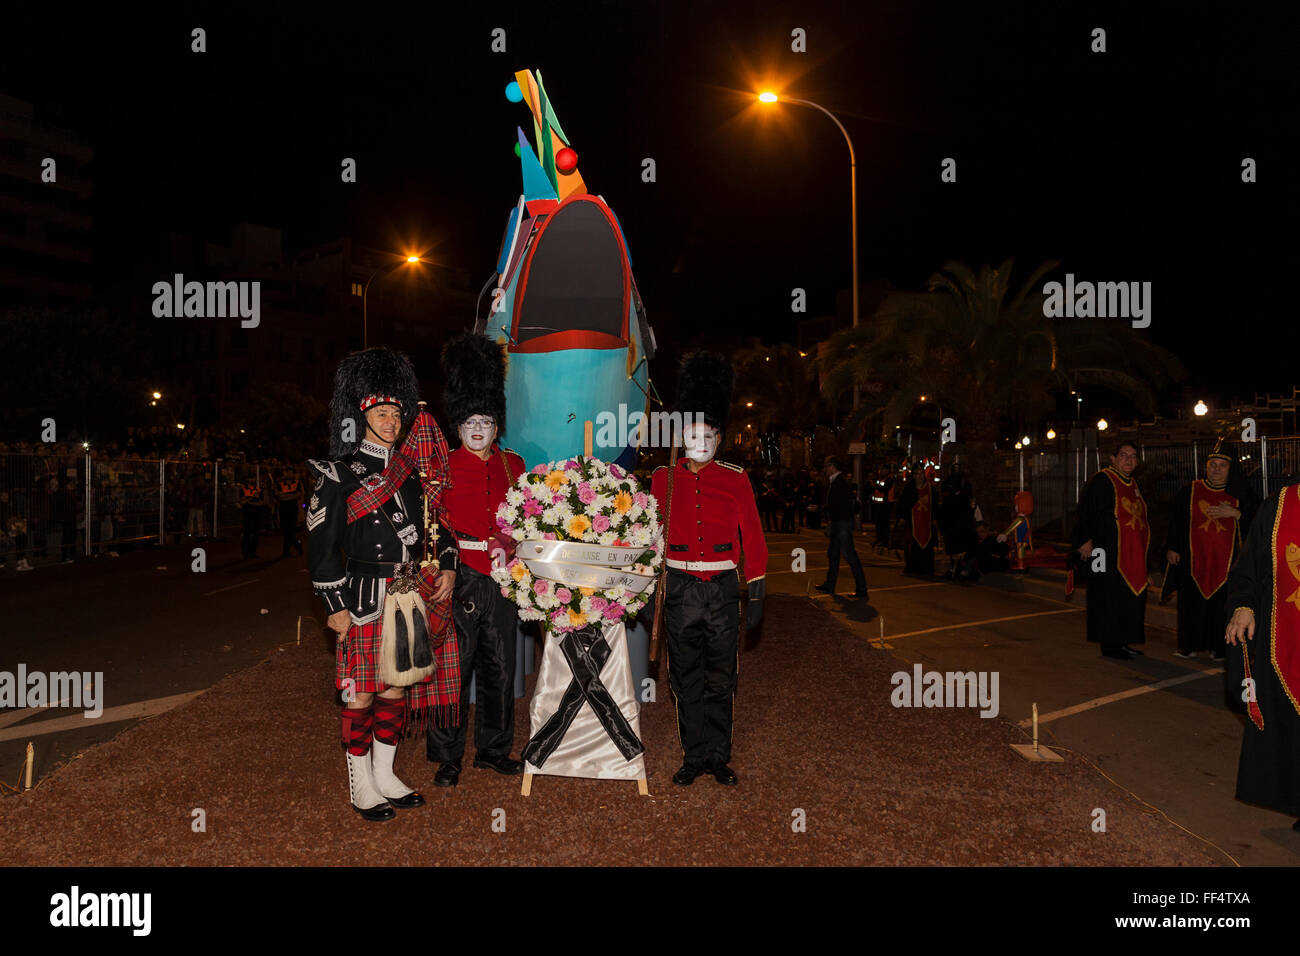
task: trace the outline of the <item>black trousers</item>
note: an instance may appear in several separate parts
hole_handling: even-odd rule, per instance
[[[243,557],[247,558],[254,557],[256,553],[260,531],[261,515],[261,506],[246,504],[242,506],[242,537],[241,548]]]
[[[676,702],[679,736],[686,765],[699,766],[728,763],[731,758],[733,722],[733,699],[737,681],[739,634],[739,583],[736,571],[725,571],[708,582],[678,569],[668,569],[664,618],[668,639],[670,686]]]
[[[289,557],[291,548],[301,546],[297,538],[297,517],[298,507],[294,501],[279,503],[279,519],[283,542],[282,547],[282,557]]]
[[[471,680],[476,673],[475,735],[476,753],[485,757],[508,756],[513,746],[515,706],[514,687],[515,678],[517,609],[513,601],[500,595],[500,586],[490,577],[462,564],[457,573],[453,603],[453,618],[459,642],[461,677],[459,724],[453,728],[439,728],[432,721],[428,724],[426,747],[428,759],[439,762],[462,760],[466,748],[468,699]]]

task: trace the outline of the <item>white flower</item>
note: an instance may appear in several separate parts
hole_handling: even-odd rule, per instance
[[[521,504],[523,500],[523,493],[516,487],[511,487],[506,494],[506,503],[512,506],[517,506]]]
[[[545,508],[540,518],[544,524],[552,526],[558,524],[558,513],[555,506]]]

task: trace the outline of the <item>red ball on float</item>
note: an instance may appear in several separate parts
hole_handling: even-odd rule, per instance
[[[556,153],[555,158],[556,167],[561,171],[565,172],[569,172],[576,168],[577,162],[577,154],[572,148],[564,147]]]

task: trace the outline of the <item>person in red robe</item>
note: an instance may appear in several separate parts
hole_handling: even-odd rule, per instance
[[[1215,661],[1225,658],[1223,623],[1225,618],[1226,582],[1243,537],[1241,501],[1227,489],[1232,456],[1217,446],[1205,461],[1206,476],[1181,489],[1175,499],[1165,546],[1168,565],[1165,584],[1161,596],[1163,602],[1170,593],[1177,592],[1178,657],[1187,659],[1208,650]]]
[[[1239,693],[1250,718],[1245,727],[1236,788],[1237,799],[1300,818],[1300,485],[1288,484],[1262,505],[1226,583],[1226,607],[1233,609],[1224,639],[1229,647],[1227,669],[1231,683]],[[1292,827],[1300,830],[1299,818]]]
[[[1145,642],[1144,625],[1148,583],[1147,554],[1150,541],[1150,528],[1145,501],[1133,476],[1138,460],[1137,446],[1124,440],[1115,449],[1110,466],[1097,473],[1085,485],[1078,504],[1078,514],[1072,541],[1088,574],[1086,624],[1088,641],[1100,644],[1102,656],[1126,660],[1143,653],[1132,646]]]

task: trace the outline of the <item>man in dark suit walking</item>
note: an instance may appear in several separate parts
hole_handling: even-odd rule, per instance
[[[854,576],[856,587],[855,597],[865,599],[868,595],[867,583],[853,540],[854,508],[855,502],[854,491],[850,486],[848,478],[839,471],[837,459],[828,456],[824,466],[828,482],[826,505],[826,516],[829,522],[828,569],[826,581],[815,588],[825,594],[833,594],[841,555],[845,558]]]

